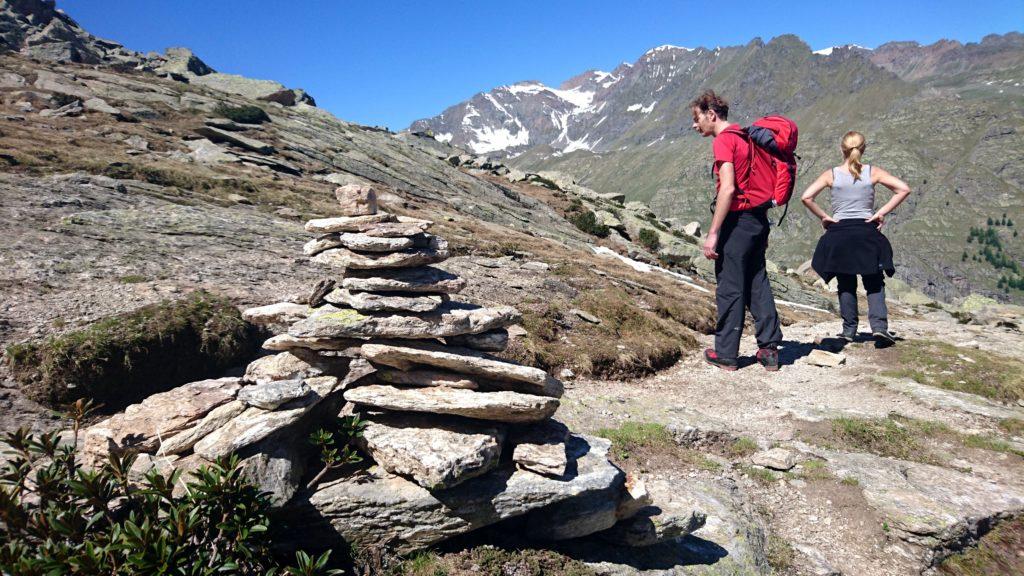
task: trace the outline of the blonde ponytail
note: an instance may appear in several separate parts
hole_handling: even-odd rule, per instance
[[[841,147],[844,157],[849,163],[849,169],[855,181],[859,180],[863,164],[861,159],[866,147],[866,142],[864,136],[858,132],[854,131],[850,131],[845,134],[841,142]]]

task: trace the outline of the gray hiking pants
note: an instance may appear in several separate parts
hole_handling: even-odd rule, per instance
[[[869,324],[872,332],[888,331],[887,312],[887,307],[885,299],[884,278],[880,273],[871,275],[863,275],[862,280],[867,295]],[[857,276],[852,274],[837,274],[837,280],[840,311],[843,322],[843,333],[857,332],[858,322]]]

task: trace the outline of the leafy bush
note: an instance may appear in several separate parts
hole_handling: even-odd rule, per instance
[[[184,383],[208,377],[240,363],[255,352],[259,343],[255,329],[244,321],[238,310],[226,299],[201,290],[183,299],[149,305],[131,312],[102,319],[87,327],[42,341],[12,345],[7,350],[8,360],[17,379],[22,382],[28,395],[38,401],[54,405],[68,402],[84,395],[115,409]]]
[[[601,238],[607,237],[609,233],[609,227],[597,221],[596,215],[592,211],[586,210],[579,212],[574,212],[567,215],[567,219],[580,230],[588,234]]]
[[[237,107],[221,104],[215,109],[215,113],[223,117],[240,123],[259,124],[270,121],[270,118],[264,110],[258,106],[250,105],[237,106]]]
[[[660,237],[656,231],[648,228],[642,228],[639,233],[639,237],[638,238],[639,242],[649,250],[656,253],[660,247]]]
[[[302,576],[337,573],[325,569],[330,552],[315,558],[297,552],[298,567],[281,567],[270,552],[268,496],[245,481],[236,456],[193,471],[184,496],[174,497],[173,490],[181,474],[164,475],[152,470],[139,485],[128,480],[136,455],[112,456],[99,470],[82,469],[75,456],[79,424],[89,408],[79,401],[71,443],[63,443],[58,432],[36,436],[21,430],[3,435],[10,457],[0,478],[0,517],[4,544],[0,548],[0,573],[27,576],[62,574],[146,575],[283,574]]]

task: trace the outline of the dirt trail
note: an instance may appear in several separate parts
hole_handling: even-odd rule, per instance
[[[694,446],[722,465],[722,469],[682,469],[670,460],[654,459],[639,466],[663,497],[735,484],[732,500],[719,510],[708,509],[709,526],[695,534],[722,546],[729,554],[678,570],[677,574],[728,574],[727,567],[772,564],[780,573],[801,574],[918,574],[936,559],[933,550],[942,548],[950,534],[978,532],[979,516],[1012,514],[1024,509],[1024,460],[1016,454],[967,448],[947,439],[956,434],[997,437],[1020,450],[1024,444],[999,430],[1000,419],[1024,419],[1024,408],[881,375],[898,363],[897,349],[878,349],[869,338],[845,346],[846,364],[832,369],[807,364],[806,356],[822,338],[830,338],[839,330],[837,321],[786,326],[781,371],[770,374],[749,360],[738,372],[726,372],[707,365],[694,353],[665,372],[637,381],[574,381],[559,413],[574,428],[591,431],[621,426],[625,421],[663,423],[679,437],[699,440]],[[835,418],[883,419],[892,414],[947,426],[946,439],[929,439],[929,448],[948,451],[949,458],[938,466],[871,456],[867,465],[850,464],[860,456],[837,445],[832,451],[807,441],[804,430],[825,427]],[[958,324],[943,313],[901,319],[893,326],[907,339],[940,340],[965,349],[1019,357],[1024,350],[1021,334],[1007,329]],[[749,465],[749,455],[723,454],[720,448],[740,437],[752,438],[761,450],[780,445],[794,453],[801,464],[788,473],[765,474]],[[609,572],[628,573],[649,566],[604,565]],[[762,523],[764,540],[750,539],[749,524]],[[740,354],[752,357],[757,345],[746,336]],[[923,515],[926,529],[913,528],[907,516]],[[744,507],[748,509],[747,527],[739,526]],[[719,450],[699,439],[716,438]],[[825,466],[807,468],[810,460],[825,462]],[[915,473],[929,479],[914,484]],[[689,502],[700,507],[700,497]],[[715,511],[728,517],[714,519]]]

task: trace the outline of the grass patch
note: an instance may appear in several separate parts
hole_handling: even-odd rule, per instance
[[[791,568],[795,559],[795,552],[791,545],[784,539],[779,536],[773,531],[769,530],[766,538],[765,547],[766,559],[768,563],[774,571],[785,573]]]
[[[858,479],[852,476],[846,476],[841,479],[840,484],[847,486],[856,487],[860,485]]]
[[[742,458],[754,454],[758,449],[758,444],[752,439],[746,436],[735,439],[726,449],[726,454],[732,458]]]
[[[1003,431],[1013,436],[1024,436],[1024,420],[1016,418],[1006,418],[998,421],[998,427]]]
[[[590,235],[600,238],[604,238],[608,236],[610,232],[609,227],[597,221],[596,214],[588,209],[583,211],[573,212],[566,214],[566,219],[581,231]]]
[[[984,351],[956,347],[946,343],[914,339],[894,348],[897,357],[893,363],[897,368],[883,372],[885,376],[911,379],[919,383],[946,389],[971,393],[1003,402],[1015,402],[1024,397],[1024,362]]]
[[[550,550],[528,549],[506,549],[488,545],[484,545],[466,550],[440,555],[430,552],[419,553],[387,572],[392,575],[431,576],[450,576],[477,574],[482,576],[493,575],[537,576],[596,576],[596,572],[581,562]]]
[[[809,460],[801,463],[801,469],[793,476],[808,481],[832,480],[834,477],[828,469],[824,460]]]
[[[779,478],[775,473],[767,469],[756,466],[743,464],[738,468],[741,473],[749,477],[756,482],[762,485],[769,485],[779,480]]]
[[[652,252],[657,252],[661,246],[659,234],[654,230],[647,228],[641,228],[638,237],[639,243]]]
[[[676,447],[671,434],[664,425],[656,423],[625,422],[618,428],[603,428],[597,431],[597,435],[612,440],[612,450],[619,459],[628,459],[631,454],[642,448],[650,448],[663,449]]]
[[[104,404],[108,410],[115,410],[152,394],[192,381],[221,374],[225,369],[240,364],[257,351],[258,341],[256,330],[244,321],[236,308],[227,299],[202,291],[198,291],[180,300],[152,304],[131,312],[102,319],[82,329],[40,341],[11,345],[5,353],[15,376],[31,398],[49,405],[58,405],[84,397]]]
[[[1024,547],[1024,515],[1001,522],[993,529],[980,539],[977,545],[961,553],[946,558],[939,566],[938,573],[949,576],[982,576],[998,574],[1024,574],[1024,554],[1020,554]]]
[[[148,279],[146,276],[137,274],[131,274],[122,276],[118,279],[121,283],[128,284],[133,284],[146,282]]]
[[[605,377],[637,377],[646,375],[675,364],[685,350],[697,349],[697,339],[687,326],[641,306],[640,299],[617,287],[585,290],[574,300],[563,300],[521,303],[517,305],[523,316],[522,324],[528,335],[513,340],[503,357],[554,372],[563,367],[568,367],[578,374]],[[578,307],[599,318],[600,325],[577,321],[567,310]]]
[[[986,435],[971,435],[959,433],[941,422],[927,421],[891,414],[885,418],[836,418],[820,425],[808,426],[800,435],[806,440],[829,448],[872,453],[877,455],[930,464],[943,465],[948,459],[947,449],[936,446],[938,442],[953,444],[960,447],[978,449],[1024,457],[1024,451],[1019,450],[1006,441]]]

